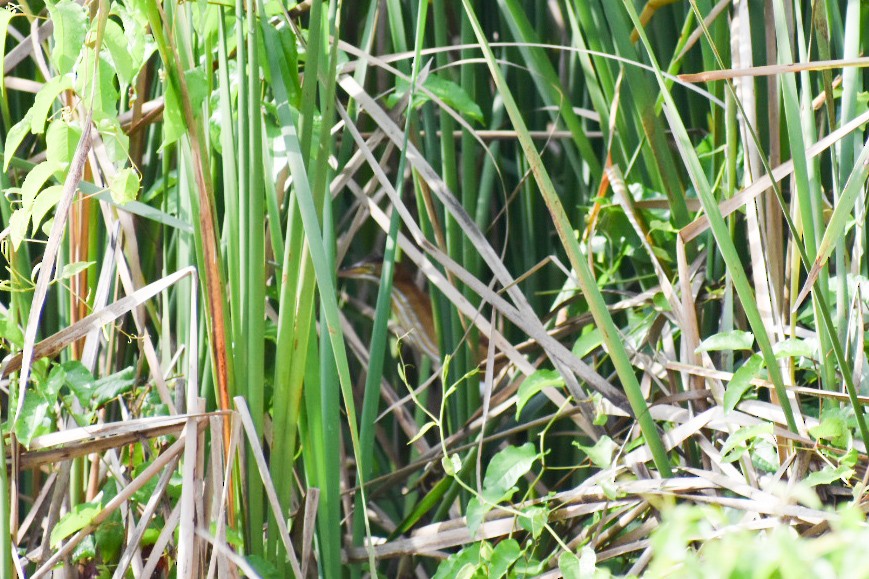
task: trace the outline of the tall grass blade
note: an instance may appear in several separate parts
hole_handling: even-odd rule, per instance
[[[644,31],[639,30],[640,39],[649,54],[664,101],[664,110],[678,147],[708,219],[719,250],[725,261],[753,332],[760,348],[781,404],[789,429],[796,433],[798,429],[784,384],[782,375],[774,354],[771,341],[760,315],[754,296],[738,254],[720,212],[705,174],[701,166],[684,125],[677,112],[676,104],[666,87],[665,80],[654,56],[647,36]],[[640,29],[636,11],[630,3],[624,4],[635,26]]]
[[[474,29],[493,78],[505,103],[508,114],[516,130],[525,155],[552,217],[560,239],[568,255],[590,309],[602,333],[609,352],[641,430],[654,458],[654,463],[663,476],[670,477],[672,473],[668,457],[639,385],[632,365],[592,273],[576,239],[573,228],[569,222],[553,185],[538,153],[527,131],[523,118],[514,101],[477,18],[468,0],[463,0],[466,14]]]

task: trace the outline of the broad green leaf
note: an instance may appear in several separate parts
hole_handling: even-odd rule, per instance
[[[94,536],[88,536],[79,543],[72,552],[71,558],[73,562],[81,564],[87,563],[88,561],[93,560],[96,556],[96,544]]]
[[[122,81],[126,80],[128,84],[133,84],[133,80],[140,70],[142,66],[155,50],[154,43],[150,36],[145,34],[147,24],[137,21],[134,14],[122,4],[115,2],[112,6],[112,11],[120,16],[123,26],[123,31],[126,42],[124,46],[126,53],[130,60],[130,70],[122,72],[116,65],[116,71]]]
[[[859,459],[859,453],[856,448],[851,447],[839,460],[839,464],[844,465],[850,467],[854,467],[857,463]]]
[[[118,110],[119,94],[115,84],[116,75],[111,63],[101,52],[97,59],[95,49],[89,48],[85,51],[76,79],[76,90],[82,97],[83,101],[89,105],[93,103],[94,118],[98,120],[117,116]],[[94,72],[95,66],[97,69],[95,76]]]
[[[209,95],[209,88],[206,74],[204,68],[197,67],[186,71],[184,74],[188,89],[192,108],[194,115],[198,114],[202,104]]]
[[[119,167],[124,165],[128,162],[129,138],[122,128],[116,117],[108,117],[99,120],[97,127],[110,159]]]
[[[49,161],[44,161],[32,169],[26,176],[21,188],[21,194],[22,206],[26,209],[30,210],[37,195],[44,185],[47,180],[52,176],[57,169],[56,165]]]
[[[52,366],[52,368],[46,381],[44,381],[41,385],[40,391],[43,393],[47,400],[55,400],[60,390],[66,381],[66,373],[62,367],[58,365]]]
[[[522,553],[522,550],[518,542],[514,538],[509,538],[501,541],[496,545],[489,559],[490,563],[488,573],[489,579],[500,579],[507,576],[511,566],[518,560]]]
[[[433,421],[429,421],[423,425],[408,443],[408,445],[411,445],[424,436],[427,431],[438,425]]]
[[[31,440],[36,436],[50,432],[51,428],[51,421],[49,417],[50,403],[42,394],[34,390],[29,390],[25,396],[22,410],[15,424],[15,429],[16,435],[19,441],[25,448],[29,447]]]
[[[603,435],[594,446],[584,446],[576,444],[588,457],[595,466],[605,469],[611,467],[613,456],[618,446],[609,436]]]
[[[777,358],[784,358],[788,357],[795,358],[801,357],[812,358],[815,354],[816,349],[814,345],[804,340],[796,338],[789,338],[775,344],[773,349]]]
[[[469,500],[465,512],[466,524],[472,538],[476,537],[477,532],[482,522],[484,516],[495,506],[487,502],[481,501],[478,497],[474,496]]]
[[[127,455],[124,460],[135,465],[133,472],[136,476],[140,475],[145,469],[153,463],[152,459],[147,461],[141,446],[137,446],[127,451]],[[158,484],[158,479],[154,477],[148,481],[134,493],[133,498],[136,502],[145,503],[152,496],[156,489]]]
[[[135,170],[131,168],[127,168],[120,171],[110,180],[109,187],[113,201],[119,205],[123,205],[129,202],[136,200],[140,184],[139,177]]]
[[[818,471],[812,472],[802,480],[803,483],[810,487],[830,484],[838,480],[847,483],[855,472],[853,468],[843,465],[836,467],[829,465]]]
[[[223,155],[223,140],[222,131],[224,124],[224,116],[222,108],[219,106],[211,106],[211,114],[208,120],[209,134],[211,146],[218,155]]]
[[[541,505],[536,505],[525,508],[522,512],[522,514],[518,519],[520,526],[527,531],[531,533],[533,538],[536,539],[540,536],[548,522],[549,514],[549,509]]]
[[[163,140],[161,146],[162,149],[176,142],[184,133],[186,129],[181,107],[181,102],[179,98],[176,94],[172,84],[167,82],[164,88],[164,93],[165,103],[163,117],[163,128],[162,132]]]
[[[116,510],[101,522],[93,536],[97,547],[104,561],[116,560],[120,553],[120,549],[124,541],[124,522],[120,512]],[[99,501],[103,504],[107,504],[118,495],[119,486],[116,480],[110,479],[102,487]]]
[[[565,386],[564,380],[558,372],[554,370],[538,370],[526,378],[518,388],[516,405],[517,409],[516,414],[518,420],[520,413],[524,407],[533,397],[544,389],[549,387],[560,388]]]
[[[71,78],[66,75],[61,76],[57,76],[45,83],[36,95],[32,109],[31,128],[31,132],[35,134],[42,134],[45,129],[45,124],[52,105],[59,95],[65,90],[72,89],[73,84]]]
[[[64,75],[72,71],[85,42],[88,25],[85,7],[72,0],[61,0],[53,5],[49,3],[48,10],[54,26],[53,34],[54,45],[51,51],[51,58],[60,75]]]
[[[124,543],[125,529],[122,523],[113,517],[99,525],[94,535],[95,541],[103,561],[109,561],[116,560]]]
[[[7,315],[3,315],[0,312],[0,338],[1,338],[20,348],[22,347],[24,339],[23,330],[12,320]]]
[[[82,262],[76,262],[64,265],[57,279],[60,280],[65,280],[73,277],[86,270],[97,262],[91,261],[84,261]]]
[[[56,548],[61,541],[76,532],[86,527],[103,508],[101,502],[90,502],[78,504],[58,521],[50,536],[50,545],[52,549]]]
[[[591,573],[587,569],[583,569],[582,561],[578,556],[571,552],[565,551],[558,557],[558,567],[564,579],[586,579],[593,576],[594,568],[594,558],[592,558]]]
[[[73,157],[81,137],[82,133],[80,128],[60,119],[51,122],[48,127],[46,135],[46,159],[61,171],[67,168]]]
[[[477,545],[470,545],[440,563],[436,572],[432,579],[454,579],[463,573],[467,573],[469,568],[474,572],[479,568],[480,560],[480,547]]]
[[[92,375],[84,365],[80,361],[72,360],[61,364],[66,376],[66,384],[76,396],[83,407],[87,408],[89,405],[90,393],[94,379]]]
[[[517,560],[512,570],[516,577],[528,578],[533,577],[538,577],[542,575],[546,569],[544,563],[536,559],[530,554]]]
[[[651,247],[653,255],[660,261],[666,263],[672,263],[672,258],[670,254],[664,248],[657,246],[653,246]],[[653,297],[653,302],[657,307],[659,303],[662,305],[666,305],[668,308],[670,303],[665,300],[662,302],[655,302]],[[660,308],[666,311],[668,310],[665,308]]]
[[[844,445],[848,437],[849,433],[845,419],[840,414],[830,414],[823,415],[818,425],[809,428],[809,433],[817,440],[827,439],[836,445]]]
[[[133,368],[129,367],[119,372],[95,381],[90,375],[76,370],[72,375],[70,371],[73,367],[64,365],[64,368],[67,372],[67,383],[74,394],[84,408],[94,410],[103,406],[108,402],[131,389],[134,384],[135,373]]]
[[[727,385],[723,400],[724,412],[728,413],[735,409],[737,405],[746,392],[752,387],[751,381],[756,377],[764,365],[763,357],[758,354],[753,354],[734,374],[731,380]]]
[[[773,430],[773,424],[765,422],[749,427],[741,428],[729,436],[721,451],[722,459],[726,462],[732,462],[738,459],[745,450],[744,443],[750,441],[755,438],[772,434]]]
[[[48,238],[51,234],[51,230],[53,225],[54,220],[54,216],[50,216],[42,226],[41,229],[44,235]]]
[[[30,133],[32,113],[30,108],[23,118],[11,127],[7,133],[4,145],[4,172],[8,171],[9,165],[17,150],[26,136]]]
[[[461,471],[462,466],[461,459],[458,454],[454,453],[448,457],[443,457],[441,462],[445,472],[449,476],[454,476]]]
[[[301,107],[301,89],[299,69],[299,57],[297,43],[294,34],[287,28],[277,30],[277,37],[279,40],[280,48],[285,66],[288,73],[284,79],[287,92],[288,92],[288,100],[291,105],[297,108]]]
[[[122,5],[127,9],[128,16],[142,27],[146,27],[149,23],[148,16],[148,12],[149,0],[129,0]],[[114,9],[115,11],[120,13],[119,7],[116,5]]]
[[[583,358],[602,345],[603,341],[603,337],[599,329],[599,328],[594,327],[589,331],[584,332],[576,341],[571,351],[578,357]]]
[[[141,545],[144,547],[149,547],[155,543],[160,537],[160,529],[156,529],[153,527],[149,527],[145,529],[145,533],[142,537]],[[229,539],[230,534],[234,534],[238,533],[232,529],[226,529],[226,542],[233,546],[233,543]],[[236,547],[242,547],[243,543],[239,543]],[[233,530],[233,533],[229,532]]]
[[[63,194],[64,185],[55,185],[46,188],[37,196],[31,208],[32,232],[35,234],[46,214],[50,210],[55,207],[60,200]]]
[[[468,95],[466,91],[459,85],[436,74],[430,74],[422,86],[461,115],[480,122],[484,120],[482,110]],[[388,101],[391,107],[404,97],[411,84],[405,79],[398,79],[396,85],[396,92]],[[421,91],[415,91],[413,107],[418,107],[431,99]]]
[[[125,369],[100,379],[94,383],[92,393],[92,400],[96,408],[101,407],[125,393],[130,391],[135,383],[135,370],[132,366]]]
[[[620,487],[615,484],[614,478],[610,478],[606,479],[601,479],[599,484],[605,496],[611,501],[624,497],[626,494]]]
[[[484,119],[482,111],[475,101],[471,99],[465,90],[459,85],[438,75],[430,75],[423,86],[462,115],[468,117],[482,123]]]
[[[487,497],[497,496],[499,498],[515,485],[520,478],[530,471],[531,467],[539,456],[536,449],[532,443],[528,442],[519,447],[509,446],[497,453],[491,460],[486,470],[483,483],[484,493]]]
[[[119,24],[110,18],[106,23],[103,42],[105,47],[108,51],[112,61],[113,67],[122,85],[130,85],[138,70],[134,68],[133,59],[127,37],[125,36],[124,31]]]
[[[754,337],[752,333],[738,330],[728,331],[713,335],[706,339],[696,348],[695,352],[722,351],[745,350],[751,350],[754,342]]]
[[[30,222],[30,211],[24,208],[22,208],[13,212],[9,220],[10,238],[12,242],[13,248],[17,250],[27,235],[28,226]]]
[[[751,462],[759,471],[772,474],[776,472],[780,466],[778,454],[778,448],[772,439],[763,438],[754,440],[751,445]]]

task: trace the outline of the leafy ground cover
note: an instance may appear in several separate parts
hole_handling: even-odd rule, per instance
[[[750,577],[859,576],[865,568],[866,396],[867,232],[865,226],[869,112],[863,78],[866,12],[859,1],[557,0],[194,2],[35,0],[0,6],[0,125],[2,129],[0,331],[3,436],[0,440],[0,576],[42,577],[62,568],[79,577],[234,576],[604,577],[625,575]]]

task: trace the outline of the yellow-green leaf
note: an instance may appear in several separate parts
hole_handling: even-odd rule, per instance
[[[31,131],[35,134],[42,134],[45,129],[45,123],[52,105],[59,94],[64,91],[72,88],[72,79],[68,76],[57,76],[45,83],[36,95],[32,109],[31,124]]]
[[[88,26],[85,8],[72,0],[61,0],[54,5],[48,4],[48,10],[55,29],[53,31],[54,45],[51,52],[51,58],[60,75],[64,75],[72,71],[84,44]]]
[[[523,408],[531,399],[531,398],[544,389],[549,387],[560,388],[565,386],[564,380],[559,373],[553,370],[540,370],[525,379],[519,387],[517,395],[516,410],[517,417],[519,416]]]
[[[734,374],[727,386],[723,400],[724,410],[726,414],[734,409],[745,393],[751,386],[751,380],[753,380],[764,365],[764,361],[762,356],[758,354],[753,354]]]
[[[98,502],[90,502],[77,505],[68,513],[62,517],[52,531],[50,538],[50,545],[53,550],[63,539],[86,527],[101,510],[104,507]]]
[[[695,352],[746,350],[751,350],[754,342],[754,335],[750,332],[736,330],[727,332],[723,332],[713,335],[706,339],[696,348]]]
[[[32,222],[32,230],[34,235],[48,211],[57,205],[63,194],[63,185],[55,185],[46,188],[38,195],[32,205],[30,211]]]
[[[12,158],[26,135],[30,133],[31,125],[31,110],[30,108],[23,118],[10,128],[6,136],[6,140],[4,144],[4,172],[8,171],[8,168]]]
[[[114,202],[120,205],[136,200],[140,183],[138,174],[131,168],[127,168],[120,171],[111,179],[110,186],[111,195]]]
[[[60,170],[65,169],[70,163],[76,149],[82,133],[81,129],[62,120],[58,119],[50,123],[46,133],[46,159],[53,164]]]

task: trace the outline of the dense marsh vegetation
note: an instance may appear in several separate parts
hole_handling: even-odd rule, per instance
[[[865,575],[867,454],[865,317],[869,306],[865,183],[869,174],[868,99],[862,72],[868,12],[859,0],[449,0],[291,1],[22,0],[0,6],[0,128],[3,170],[0,180],[0,342],[3,433],[0,445],[0,577],[252,576],[589,577],[616,575],[758,577]]]

